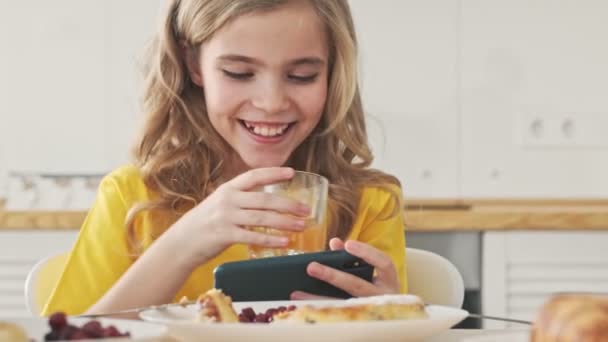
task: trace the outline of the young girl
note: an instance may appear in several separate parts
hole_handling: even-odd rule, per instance
[[[115,170],[102,181],[96,201],[83,225],[59,281],[44,309],[44,315],[60,309],[70,314],[107,312],[170,302],[184,296],[195,298],[213,286],[212,269],[225,262],[248,259],[248,244],[271,247],[286,246],[286,238],[254,232],[243,228],[249,226],[266,226],[284,230],[301,231],[309,209],[299,203],[252,190],[258,186],[289,179],[296,169],[317,173],[327,177],[331,183],[328,210],[329,249],[345,249],[376,267],[376,275],[372,283],[313,262],[306,270],[310,275],[343,289],[354,296],[365,296],[406,291],[405,274],[405,243],[401,210],[401,192],[396,178],[368,168],[373,159],[367,141],[362,104],[357,84],[356,41],[351,14],[346,0],[170,0],[162,28],[152,46],[148,67],[144,104],[146,120],[142,136],[136,147],[134,165]],[[292,299],[316,298],[312,294],[293,292]]]

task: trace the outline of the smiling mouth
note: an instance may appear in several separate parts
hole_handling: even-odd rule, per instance
[[[239,119],[240,124],[246,129],[253,134],[260,137],[269,138],[273,138],[282,136],[286,134],[296,123],[296,121],[288,123],[266,123],[247,121]]]

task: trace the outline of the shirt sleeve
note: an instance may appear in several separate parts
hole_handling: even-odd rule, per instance
[[[63,311],[70,315],[81,314],[100,299],[131,265],[133,260],[128,247],[125,220],[128,208],[123,196],[115,180],[110,176],[106,176],[100,184],[97,197],[82,226],[77,239],[69,254],[66,264],[51,295],[43,309],[42,314],[47,315],[57,311]]]
[[[358,240],[369,244],[387,254],[392,260],[396,268],[398,278],[401,282],[401,292],[406,294],[407,288],[405,242],[404,220],[402,210],[401,189],[395,186],[393,190],[400,196],[397,203],[389,191],[377,188],[372,191],[365,190],[363,196],[362,204],[366,213],[364,222]]]

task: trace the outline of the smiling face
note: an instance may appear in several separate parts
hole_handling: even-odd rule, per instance
[[[204,89],[205,99],[209,118],[214,128],[236,152],[244,164],[236,168],[253,168],[283,165],[294,151],[311,132],[320,120],[324,108],[327,95],[328,65],[328,47],[324,26],[313,8],[306,1],[296,1],[267,12],[256,12],[239,17],[222,28],[208,41],[202,44],[197,61],[190,69],[192,80]]]

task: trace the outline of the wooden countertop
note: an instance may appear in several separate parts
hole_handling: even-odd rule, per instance
[[[455,231],[520,230],[608,230],[608,200],[598,199],[580,199],[576,200],[566,199],[469,199],[438,200],[411,199],[406,201],[404,213],[406,225],[406,231]]]
[[[608,230],[608,200],[583,199],[575,200],[517,199],[439,199],[435,200],[421,199],[407,199],[405,205],[404,212],[407,231],[431,232],[450,231],[524,230]],[[78,211],[4,211],[0,200],[0,229],[78,229],[85,218],[86,213]]]
[[[3,210],[4,206],[4,201],[0,200],[0,230],[17,229],[29,229],[72,230],[79,229],[86,215],[86,212],[76,211],[9,211]]]

